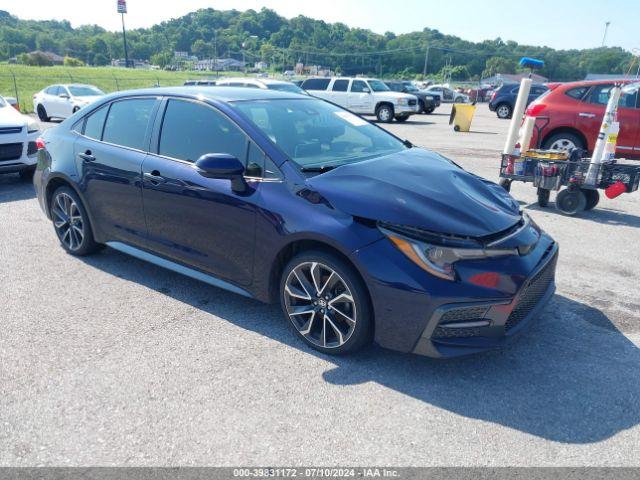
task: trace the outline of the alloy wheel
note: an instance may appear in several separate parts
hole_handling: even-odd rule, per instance
[[[570,150],[576,148],[576,147],[575,143],[571,140],[566,138],[559,138],[551,144],[550,149],[555,150]]]
[[[302,336],[314,345],[328,349],[337,348],[345,344],[352,335],[355,329],[357,318],[356,304],[351,291],[344,279],[333,269],[319,262],[304,262],[292,269],[287,278],[284,289],[284,302],[289,318],[293,325]]]
[[[54,226],[62,243],[71,251],[78,250],[82,244],[85,235],[83,218],[80,209],[72,197],[65,192],[61,192],[56,195],[53,204],[52,212],[54,219]]]
[[[502,105],[498,107],[497,113],[500,118],[508,118],[510,114],[510,110],[509,107],[505,105]]]

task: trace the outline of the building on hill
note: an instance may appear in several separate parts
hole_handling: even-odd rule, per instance
[[[63,57],[52,52],[36,50],[28,53],[28,55],[33,56],[41,56],[46,58],[51,64],[56,65],[64,65],[64,57]]]
[[[150,69],[151,66],[148,60],[129,59],[129,66],[133,68],[140,69]],[[126,67],[126,63],[125,59],[112,59],[111,66],[115,67],[119,67],[123,68]]]
[[[193,67],[197,70],[206,71],[240,71],[244,69],[246,64],[244,62],[230,58],[219,58],[217,59],[205,59],[197,61]]]
[[[588,73],[585,78],[585,81],[600,80],[640,80],[637,76],[633,75],[615,74],[600,74]]]

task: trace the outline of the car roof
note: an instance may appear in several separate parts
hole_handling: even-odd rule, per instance
[[[274,79],[268,78],[263,78],[241,77],[231,77],[227,78],[219,79],[218,83],[223,82],[250,82],[258,84],[262,84],[266,85],[273,84],[290,84],[291,82],[283,80]]]
[[[110,96],[110,98],[118,98],[132,96],[148,95],[167,96],[182,96],[200,98],[228,102],[255,100],[286,99],[300,99],[302,96],[298,94],[282,91],[263,89],[255,89],[243,87],[238,87],[195,85],[197,86],[161,87],[133,90],[118,92]]]

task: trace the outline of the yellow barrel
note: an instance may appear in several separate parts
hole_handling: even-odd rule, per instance
[[[469,132],[476,107],[472,104],[455,103],[452,108],[449,123],[454,125],[454,130],[458,132]]]

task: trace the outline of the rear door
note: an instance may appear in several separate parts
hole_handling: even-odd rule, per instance
[[[349,96],[348,97],[348,105],[345,107],[356,113],[363,114],[372,114],[375,108],[373,95],[369,86],[364,80],[354,79],[351,83]]]
[[[81,177],[82,188],[91,213],[94,226],[106,241],[122,241],[132,244],[145,245],[146,228],[142,205],[141,173],[143,161],[147,154],[151,129],[150,123],[160,102],[154,97],[139,97],[118,100],[93,112],[85,118],[81,136],[75,142],[76,165]]]
[[[55,85],[50,87],[45,90],[45,101],[44,106],[46,110],[48,116],[58,118],[62,115],[61,100],[59,97],[59,93],[61,92],[60,86]]]
[[[202,102],[170,98],[163,103],[156,125],[152,149],[143,166],[143,195],[144,209],[151,248],[168,258],[213,274],[219,278],[246,285],[252,282],[255,226],[257,191],[253,190],[249,193],[234,193],[229,179],[212,179],[200,175],[193,164],[201,156],[208,153],[222,153],[231,154],[247,164],[250,145],[256,154],[258,150],[239,127],[217,109]],[[248,170],[256,170],[255,164]]]
[[[343,107],[348,108],[349,100],[349,92],[348,92],[350,81],[349,79],[336,79],[331,86],[331,92],[330,97],[331,101]]]
[[[576,118],[576,126],[589,140],[589,144],[595,144],[609,98],[609,93],[614,84],[603,84],[593,86],[579,106]],[[622,94],[618,110],[618,119],[620,127],[616,149],[616,154],[622,156],[634,153],[634,146],[639,134],[640,112],[637,107],[637,92],[633,94]]]
[[[311,78],[306,80],[302,84],[302,88],[307,91],[311,95],[323,99],[331,101],[331,92],[328,90],[332,79],[326,78]]]

